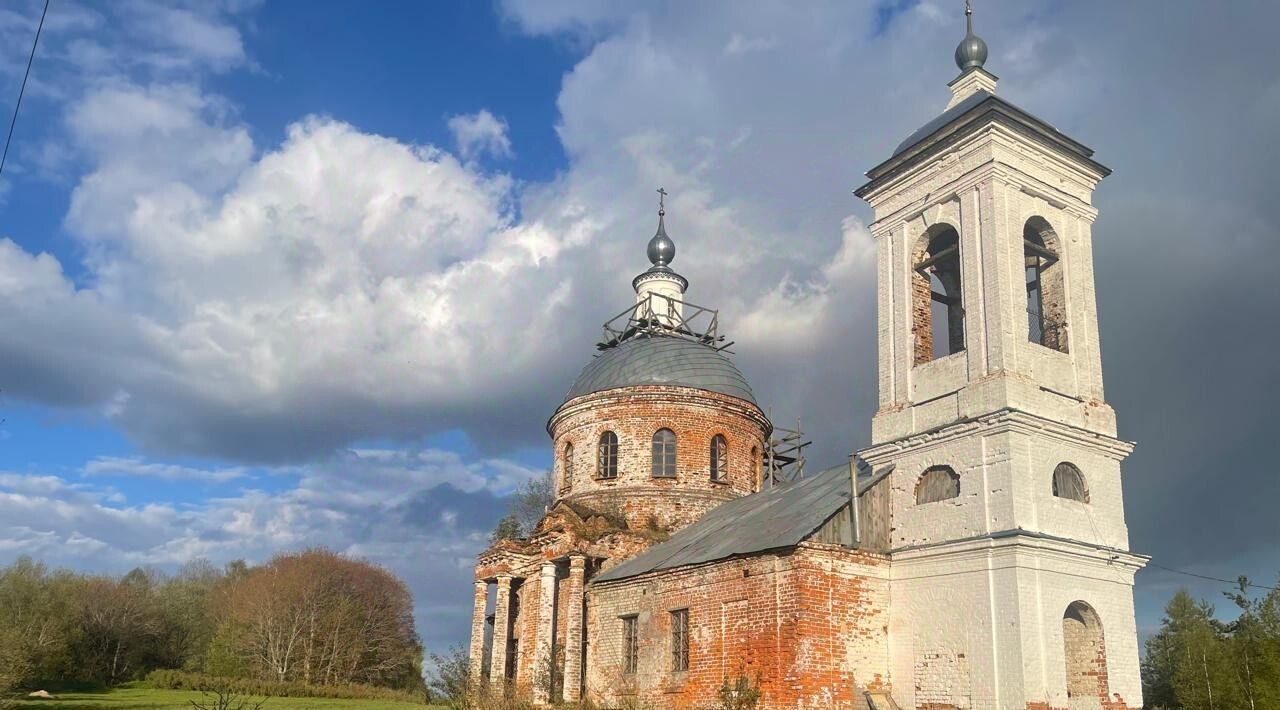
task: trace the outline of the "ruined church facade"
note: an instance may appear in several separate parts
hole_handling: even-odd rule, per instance
[[[984,68],[987,50],[970,29],[955,53],[960,72],[944,112],[907,138],[855,193],[872,205],[877,253],[878,409],[872,419],[871,445],[832,468],[789,477],[769,418],[726,351],[717,313],[688,303],[663,212],[647,253],[652,266],[634,279],[635,303],[607,326],[598,350],[547,423],[554,450],[555,502],[529,538],[498,541],[477,560],[470,657],[472,681],[490,692],[526,697],[536,704],[589,700],[606,707],[704,708],[739,679],[760,693],[761,708],[1007,708],[1083,710],[1142,707],[1132,585],[1146,558],[1128,551],[1120,468],[1133,446],[1117,437],[1115,414],[1104,398],[1092,260],[1093,190],[1108,173],[1088,148],[995,94],[997,78]]]

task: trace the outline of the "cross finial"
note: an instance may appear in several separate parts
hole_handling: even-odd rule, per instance
[[[656,190],[660,197],[659,202],[659,215],[660,217],[665,215],[665,196],[668,194],[663,187],[660,187]]]
[[[972,34],[972,15],[973,13],[971,0],[965,0],[966,29],[968,34]]]

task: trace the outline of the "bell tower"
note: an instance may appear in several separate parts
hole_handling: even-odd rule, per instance
[[[871,231],[877,243],[879,406],[873,419],[872,445],[857,455],[877,470],[892,468],[888,506],[893,564],[891,631],[894,694],[904,706],[1103,708],[1142,706],[1131,584],[1146,558],[1129,553],[1122,500],[1121,463],[1134,446],[1117,438],[1115,413],[1104,398],[1093,268],[1093,190],[1110,171],[1094,159],[1092,150],[996,94],[997,78],[986,69],[987,45],[973,31],[972,10],[966,6],[966,34],[954,53],[960,73],[949,85],[952,96],[940,115],[906,138],[855,193],[875,209]]]

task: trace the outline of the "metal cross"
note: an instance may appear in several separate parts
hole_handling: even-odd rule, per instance
[[[660,196],[660,214],[665,214],[665,209],[664,201],[667,194],[664,188],[661,187],[657,189],[657,192]]]

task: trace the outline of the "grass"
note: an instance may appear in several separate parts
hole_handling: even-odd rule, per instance
[[[53,710],[192,710],[191,700],[199,702],[208,697],[198,691],[160,690],[127,684],[110,690],[57,692],[50,690],[56,699],[20,699],[14,705],[14,709],[29,710],[36,708],[46,708]],[[311,698],[269,698],[262,710],[338,710],[424,710],[441,707],[385,700]]]

